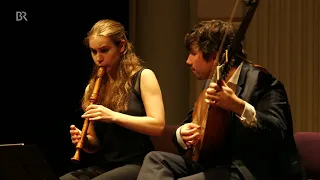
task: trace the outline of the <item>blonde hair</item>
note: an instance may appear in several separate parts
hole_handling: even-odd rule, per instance
[[[142,60],[136,55],[134,51],[133,46],[127,39],[125,30],[122,24],[116,21],[108,19],[103,19],[96,22],[89,32],[88,31],[87,36],[84,41],[87,46],[89,45],[89,37],[96,35],[107,37],[109,37],[116,46],[120,46],[122,40],[125,40],[124,48],[124,52],[121,54],[120,61],[117,73],[117,78],[112,84],[112,85],[108,83],[108,76],[104,75],[99,94],[96,104],[101,104],[115,111],[119,112],[124,111],[128,109],[128,105],[130,98],[132,85],[131,82],[133,74],[137,71],[142,68]],[[87,88],[82,99],[82,108],[86,108],[90,102],[90,97],[93,91],[95,80],[97,73],[99,67],[94,64],[94,66],[91,77],[89,80]]]

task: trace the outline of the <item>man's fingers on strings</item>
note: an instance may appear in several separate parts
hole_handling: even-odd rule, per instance
[[[218,98],[217,95],[211,95],[207,93],[205,95],[206,97],[204,101],[209,104],[215,104]]]
[[[186,144],[189,148],[190,147],[196,144],[196,141],[194,140],[190,140],[192,141],[187,141]]]
[[[192,134],[194,135],[187,136],[183,136],[182,139],[185,141],[190,141],[198,138],[199,134],[198,132],[196,133]]]
[[[199,128],[193,128],[191,129],[186,130],[179,132],[182,134],[180,135],[187,136],[194,134],[197,130],[198,132]]]

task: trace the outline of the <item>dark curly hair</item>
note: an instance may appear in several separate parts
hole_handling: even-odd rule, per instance
[[[188,51],[191,52],[195,50],[200,50],[203,54],[203,58],[208,61],[209,57],[215,52],[218,52],[221,43],[225,32],[227,32],[227,36],[223,46],[222,52],[226,52],[224,51],[229,48],[234,37],[235,37],[236,31],[235,27],[229,23],[219,20],[210,20],[208,21],[202,21],[196,25],[186,34],[185,39],[185,45]],[[246,58],[246,56],[243,51],[237,53],[238,56]]]

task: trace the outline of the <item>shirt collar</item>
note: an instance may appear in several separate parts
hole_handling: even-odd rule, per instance
[[[232,76],[228,81],[227,84],[231,83],[235,85],[237,85],[241,70],[243,63],[243,61],[237,68],[233,75]],[[217,79],[219,79],[220,75],[221,66],[217,66]]]

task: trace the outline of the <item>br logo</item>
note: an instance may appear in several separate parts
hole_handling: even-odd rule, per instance
[[[24,11],[16,11],[16,21],[28,21],[26,15],[27,17],[27,13]]]

